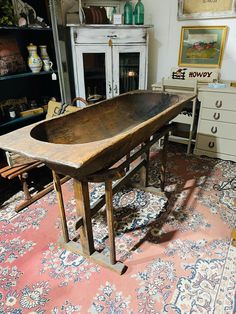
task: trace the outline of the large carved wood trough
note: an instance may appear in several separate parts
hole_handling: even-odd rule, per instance
[[[121,274],[126,269],[125,265],[116,260],[115,237],[113,222],[113,215],[112,196],[129,177],[139,170],[141,171],[141,182],[143,186],[148,186],[148,169],[149,149],[157,140],[164,136],[166,142],[171,126],[169,122],[180,113],[185,103],[192,99],[196,95],[175,94],[147,91],[137,91],[127,93],[111,99],[103,101],[70,114],[37,123],[7,134],[0,137],[0,147],[6,150],[20,153],[43,162],[53,171],[54,183],[59,203],[59,210],[62,226],[62,235],[60,243],[65,248],[88,257],[105,266]],[[74,179],[74,191],[77,207],[78,220],[74,223],[79,232],[79,237],[71,239],[68,231],[60,183],[58,174],[69,176]],[[106,257],[101,253],[95,251],[92,227],[92,218],[95,214],[106,203],[109,244],[110,248],[110,257]],[[91,207],[89,197],[88,182],[105,182],[105,195]],[[161,173],[162,187],[164,182],[166,151],[164,144]],[[129,167],[134,161],[136,166]],[[139,147],[134,153],[130,152]]]

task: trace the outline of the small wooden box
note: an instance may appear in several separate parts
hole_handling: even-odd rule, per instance
[[[37,114],[42,113],[44,112],[43,108],[34,108],[36,109],[31,109],[24,111],[20,112],[19,115],[20,117],[24,117],[32,115],[36,115]]]

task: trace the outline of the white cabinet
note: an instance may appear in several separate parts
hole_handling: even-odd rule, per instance
[[[91,97],[102,99],[110,98],[128,91],[138,89],[146,89],[147,85],[148,46],[148,28],[151,26],[103,25],[87,25],[83,26],[70,26],[71,41],[73,65],[73,69],[75,86],[75,94],[86,99],[91,99]]]
[[[198,125],[196,146],[194,152],[196,155],[205,155],[211,157],[216,157],[228,160],[236,161],[236,88],[231,87],[220,90],[213,90],[209,88],[199,88],[198,96],[201,103],[200,116]]]

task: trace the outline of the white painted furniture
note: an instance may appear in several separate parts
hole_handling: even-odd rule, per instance
[[[188,114],[184,111],[176,117],[173,121],[174,122],[186,125],[188,125],[189,131],[186,137],[170,135],[168,140],[188,145],[187,146],[187,154],[189,154],[191,150],[191,145],[195,143],[195,139],[193,139],[193,132],[196,127],[197,122],[196,115],[196,102],[197,98],[195,97],[191,103],[191,110]],[[191,93],[197,95],[197,80],[185,80],[187,81],[162,78],[161,85],[153,85],[152,88],[154,90],[160,90],[170,92],[187,93]]]
[[[93,95],[101,96],[101,99],[110,98],[130,90],[139,89],[146,89],[147,83],[148,47],[148,29],[152,26],[143,26],[113,25],[69,25],[70,29],[74,75],[75,89],[75,93],[83,98],[87,99]]]
[[[199,118],[196,143],[194,154],[220,158],[226,160],[236,161],[236,88],[232,87],[217,89],[209,88],[205,86],[200,86],[198,93],[198,97],[201,103],[201,106]]]
[[[198,83],[197,97],[200,102],[200,110],[198,120],[196,119],[195,123],[197,124],[197,133],[195,147],[193,152],[197,155],[204,155],[206,156],[220,158],[224,160],[229,160],[236,161],[236,87],[216,88],[209,88],[207,84]],[[180,85],[181,87],[188,86],[188,80],[175,80],[167,79],[166,85],[170,81],[176,81],[176,85]],[[152,84],[152,90],[162,90],[162,83]],[[179,115],[177,118],[183,119]],[[223,82],[225,83],[229,85],[229,82]],[[167,87],[165,90],[170,91]],[[176,141],[181,142],[177,139]]]

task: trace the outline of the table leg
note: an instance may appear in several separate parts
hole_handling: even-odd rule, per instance
[[[95,251],[94,244],[93,234],[92,229],[92,219],[90,206],[89,195],[88,182],[85,182],[74,179],[74,191],[76,203],[76,210],[78,215],[82,221],[79,228],[79,236],[80,234],[79,242],[77,237],[68,241],[65,240],[65,236],[61,237],[58,242],[61,247],[65,249],[90,259],[96,263],[100,265],[104,266],[120,274],[124,273],[127,268],[124,264],[120,262],[116,262],[114,241],[113,222],[113,214],[109,209],[109,216],[112,215],[109,219],[109,231],[111,247],[111,254],[110,258],[107,256]],[[108,206],[112,211],[112,192],[111,187],[112,186],[108,185],[108,198],[107,203],[109,204]],[[61,196],[60,191],[58,196]],[[65,208],[62,205],[61,209]]]
[[[149,170],[150,154],[150,149],[148,149],[142,156],[143,159],[145,159],[145,164],[140,170],[140,186],[145,188],[146,187],[149,185]],[[144,145],[148,143],[150,141],[146,141]]]
[[[163,149],[162,147],[161,158],[161,165],[160,176],[161,186],[161,190],[164,191],[166,175],[166,171],[167,155],[167,144],[169,136],[169,133],[166,133],[164,136]]]
[[[90,203],[89,197],[88,182],[80,181],[76,179],[74,179],[74,189],[76,204],[76,209],[78,216],[82,217],[83,222],[82,226],[79,228],[80,238],[80,242],[82,249],[82,250],[85,254],[90,255],[95,251],[94,244],[92,227]]]
[[[66,243],[68,243],[70,241],[69,236],[67,224],[66,219],[66,217],[64,205],[62,194],[60,179],[56,172],[54,171],[52,171],[54,187],[56,194],[58,202],[59,215],[61,220],[62,232],[63,238],[65,242]]]
[[[116,257],[115,242],[114,225],[113,208],[112,195],[113,197],[112,186],[112,181],[108,180],[110,181],[105,181],[105,185],[106,205],[107,221],[108,227],[108,231],[110,250],[110,262],[113,266],[116,262]]]

